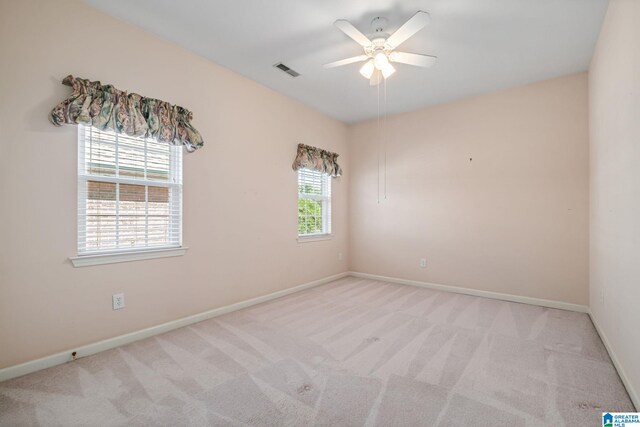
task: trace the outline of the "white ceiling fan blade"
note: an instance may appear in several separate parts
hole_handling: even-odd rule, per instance
[[[433,56],[417,54],[401,52],[392,52],[389,56],[389,60],[392,62],[407,64],[426,68],[434,65],[438,57]]]
[[[376,86],[380,84],[382,80],[382,75],[380,71],[379,70],[375,70],[375,71],[372,75],[369,82],[370,86]]]
[[[324,64],[323,68],[330,68],[337,67],[350,64],[357,62],[361,62],[369,58],[368,57],[367,55],[359,55],[361,56],[357,56],[336,61],[330,63]]]
[[[393,48],[397,47],[409,38],[427,25],[430,21],[430,15],[426,12],[418,11],[393,34],[386,40],[386,44]]]
[[[349,22],[346,20],[338,20],[334,22],[334,25],[342,31],[348,36],[364,47],[371,46],[371,41],[363,34]]]

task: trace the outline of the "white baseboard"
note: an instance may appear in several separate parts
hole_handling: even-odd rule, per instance
[[[589,309],[587,306],[564,302],[516,295],[451,286],[405,279],[390,277],[358,272],[348,272],[351,276],[389,282],[414,286],[430,289],[461,294],[476,296],[513,302],[522,303],[572,311],[584,313],[588,313]]]
[[[0,369],[0,382],[67,362],[73,360],[71,353],[76,351],[76,358],[84,357],[117,347],[146,338],[218,316],[281,297],[330,282],[348,276],[348,272],[344,272],[269,294],[193,315],[144,329],[75,348],[28,362]]]
[[[603,342],[606,349],[629,395],[637,411],[640,410],[640,401],[639,396],[636,392],[618,359],[606,336],[591,311],[589,311],[590,318]]]

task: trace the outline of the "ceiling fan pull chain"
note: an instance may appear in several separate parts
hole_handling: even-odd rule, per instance
[[[377,203],[380,204],[380,85],[377,85],[377,136],[376,140],[377,148]]]
[[[385,78],[384,85],[384,110],[383,131],[383,135],[384,141],[383,139],[384,155],[384,199],[387,200],[387,124],[386,126],[387,118],[387,82]]]

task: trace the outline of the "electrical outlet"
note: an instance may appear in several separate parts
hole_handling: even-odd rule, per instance
[[[338,260],[342,261],[341,260],[343,259],[343,255],[340,251],[340,253],[338,253]]]
[[[421,258],[420,261],[420,268],[426,268],[427,266],[427,262],[426,258]]]
[[[124,293],[117,293],[119,294],[114,294],[112,297],[112,302],[113,310],[116,310],[121,309],[125,307]]]

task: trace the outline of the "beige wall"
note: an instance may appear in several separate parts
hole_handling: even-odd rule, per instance
[[[590,120],[590,249],[590,302],[592,313],[611,345],[627,380],[627,385],[636,405],[640,404],[640,294],[640,51],[638,45],[640,38],[640,2],[636,0],[611,0],[589,72]]]
[[[156,37],[102,14],[78,1],[0,1],[0,11],[0,253],[0,368],[272,292],[347,270],[347,218],[348,162],[345,125]],[[67,258],[76,254],[76,127],[56,128],[47,121],[48,111],[71,92],[59,83],[69,73],[110,83],[118,87],[186,106],[194,112],[194,124],[205,137],[206,147],[184,159],[184,244],[189,247],[187,256],[73,269]],[[347,174],[333,183],[333,240],[297,244],[297,182],[291,166],[299,142],[338,151]],[[127,307],[119,312],[111,310],[111,294],[124,291]]]
[[[387,199],[377,203],[377,121],[363,123],[350,127],[350,236],[351,270],[407,279],[583,304],[588,303],[588,166],[587,75],[583,73],[387,118]],[[427,258],[427,269],[418,268],[421,257]]]

